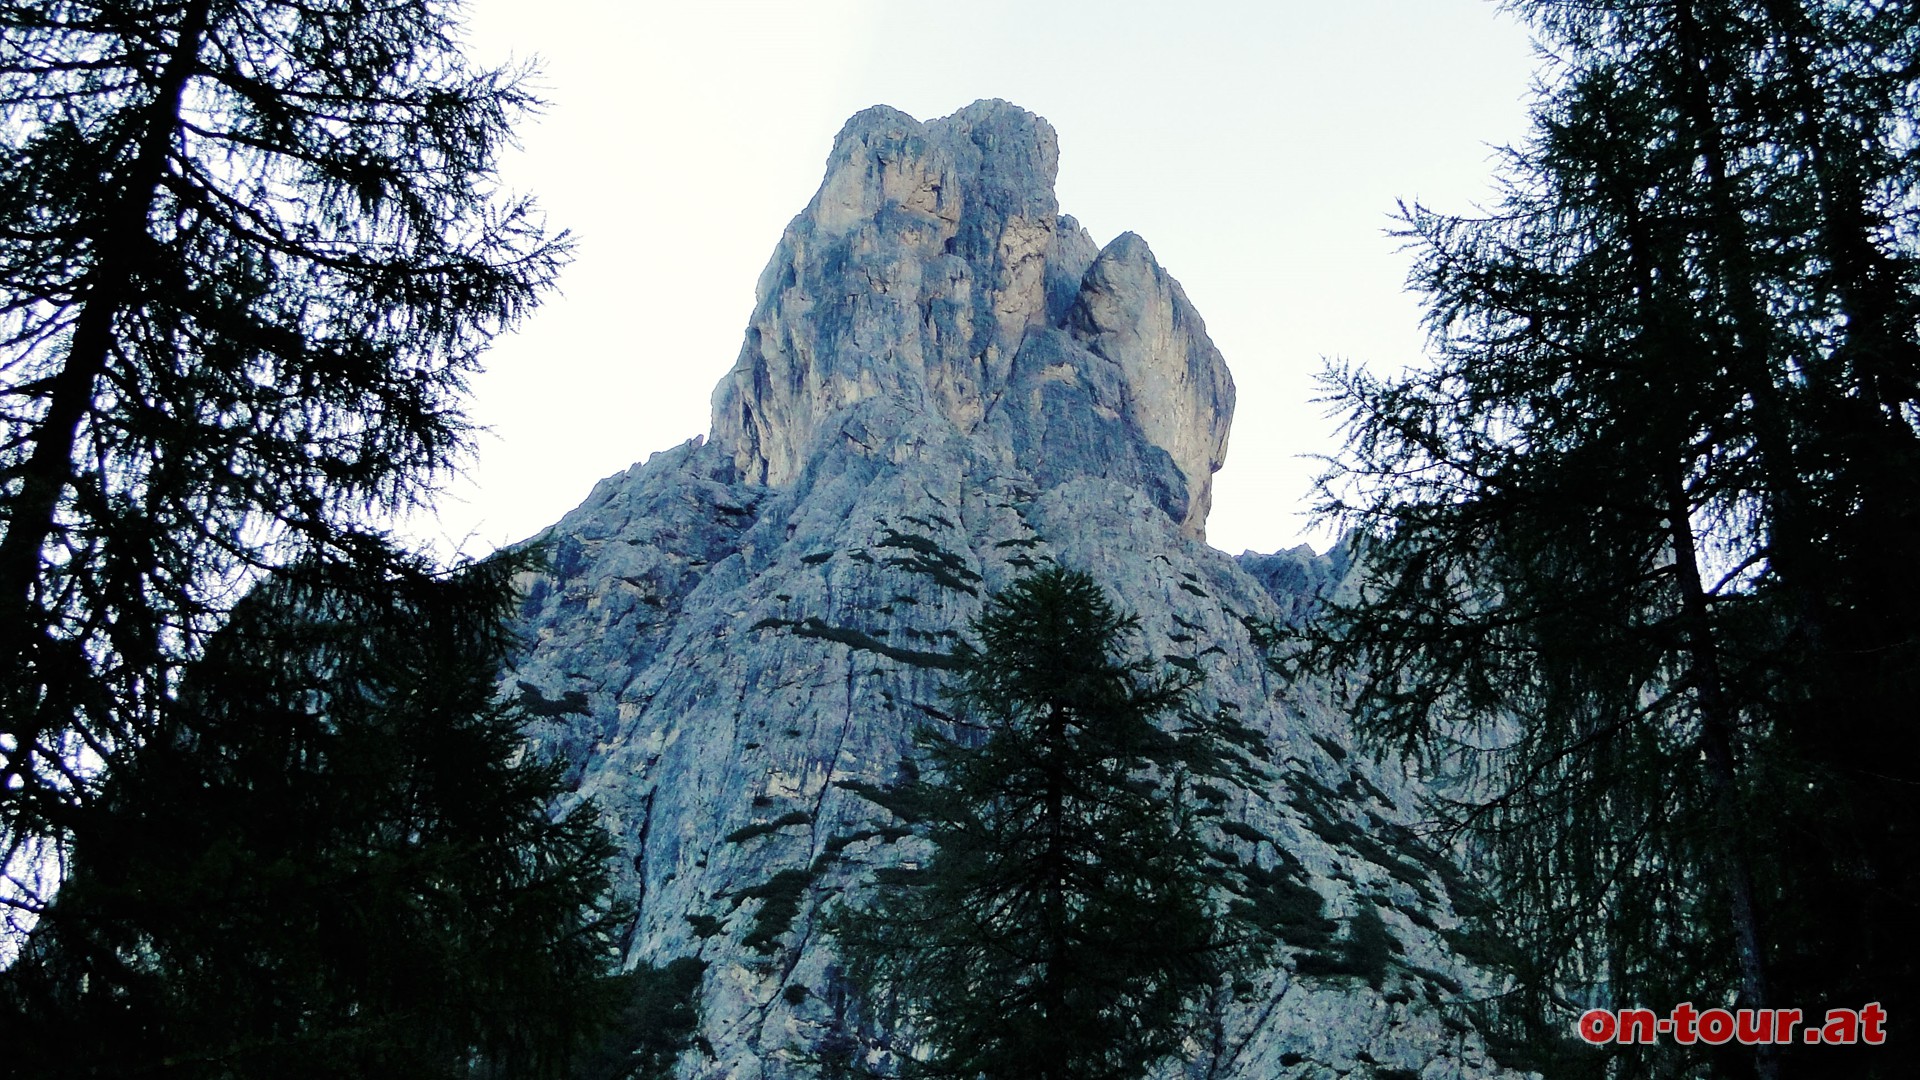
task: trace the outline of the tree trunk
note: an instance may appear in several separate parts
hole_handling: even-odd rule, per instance
[[[1733,705],[1726,698],[1722,671],[1697,562],[1697,552],[1685,487],[1677,473],[1669,479],[1667,502],[1681,602],[1681,624],[1687,661],[1687,682],[1693,689],[1701,721],[1700,748],[1706,764],[1708,785],[1713,799],[1714,832],[1725,866],[1724,874],[1741,983],[1741,1006],[1755,1009],[1770,1008],[1765,962],[1755,911],[1753,877],[1745,846],[1741,842],[1744,821],[1738,802],[1738,788],[1732,748],[1736,719]],[[1756,1072],[1760,1080],[1774,1080],[1779,1074],[1776,1052],[1770,1045],[1755,1047]]]
[[[1712,801],[1713,833],[1725,865],[1724,883],[1744,1007],[1769,1008],[1765,958],[1755,907],[1752,869],[1741,841],[1743,823],[1737,800],[1738,780],[1733,754],[1733,734],[1738,723],[1733,703],[1729,701],[1699,566],[1686,473],[1689,464],[1683,460],[1659,478],[1678,588],[1685,675],[1700,712],[1700,742]],[[1768,476],[1792,475],[1780,414],[1768,364],[1765,332],[1749,324],[1732,345],[1745,376],[1761,384],[1745,387],[1755,402],[1762,469]],[[1653,270],[1661,255],[1653,251],[1638,205],[1624,206],[1629,242],[1628,254],[1642,308],[1641,333],[1651,342],[1686,340],[1667,325]],[[1682,49],[1690,107],[1709,170],[1709,200],[1718,215],[1725,207],[1723,148],[1713,119],[1699,58]],[[1735,308],[1751,307],[1753,300],[1743,249],[1735,242],[1720,264],[1727,301]],[[1775,1049],[1764,1045],[1755,1049],[1755,1071],[1760,1080],[1777,1080],[1779,1069]],[[1655,433],[1655,441],[1682,451],[1689,445],[1691,417],[1682,417],[1680,431]],[[1690,38],[1690,7],[1684,0],[1677,5],[1679,37]],[[1790,482],[1783,500],[1794,506],[1798,486]],[[1651,370],[1647,371],[1649,392],[1659,392]]]
[[[1058,704],[1051,706],[1046,725],[1045,810],[1048,841],[1045,875],[1048,959],[1043,994],[1046,1024],[1058,1024],[1065,1010],[1065,990],[1067,955],[1065,889],[1066,863],[1064,821],[1066,734],[1067,713]],[[1046,1080],[1064,1076],[1064,1063],[1050,1056],[1042,1063],[1041,1075]]]
[[[29,791],[37,787],[30,762],[47,727],[32,685],[45,677],[32,657],[43,649],[47,621],[37,609],[36,595],[45,547],[56,536],[60,502],[73,478],[73,457],[99,382],[111,363],[116,319],[140,302],[135,274],[152,242],[147,219],[166,170],[170,146],[177,133],[185,86],[198,69],[198,55],[206,35],[211,0],[188,0],[173,50],[162,69],[120,197],[93,239],[99,257],[83,279],[81,305],[63,367],[47,381],[47,409],[32,437],[33,451],[23,467],[21,491],[12,508],[0,547],[0,653],[11,668],[7,689],[23,694],[0,715],[0,732],[14,736],[16,749],[7,758],[6,780]]]
[[[1729,374],[1752,400],[1753,436],[1766,486],[1767,516],[1766,552],[1771,571],[1788,591],[1804,648],[1817,648],[1821,635],[1817,606],[1811,599],[1822,559],[1807,523],[1807,505],[1776,369],[1774,322],[1759,299],[1748,225],[1730,189],[1731,174],[1724,134],[1711,97],[1714,58],[1707,52],[1693,0],[1678,0],[1674,5],[1674,42],[1684,75],[1677,105],[1704,164],[1707,220],[1711,223],[1705,252],[1718,277],[1718,291],[1732,318],[1733,339],[1728,350]]]

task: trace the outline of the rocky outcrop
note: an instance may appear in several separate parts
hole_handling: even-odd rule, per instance
[[[1213,474],[1222,465],[1233,405],[1233,383],[1198,314],[1139,237],[1126,233],[1100,251],[1073,218],[1060,216],[1053,192],[1058,142],[1046,120],[992,100],[924,125],[895,110],[877,106],[853,117],[837,139],[822,187],[806,210],[789,225],[758,285],[756,303],[739,361],[715,393],[714,441],[727,448],[742,479],[775,488],[789,487],[819,451],[832,417],[863,400],[885,400],[901,411],[939,417],[1010,470],[1042,462],[1048,480],[1102,473],[1149,491],[1190,536],[1202,536]]]
[[[1352,544],[1343,542],[1325,554],[1317,554],[1307,544],[1269,554],[1245,552],[1235,559],[1240,568],[1262,585],[1281,614],[1281,621],[1288,626],[1296,625],[1310,616],[1321,597],[1330,595],[1346,580],[1352,564]]]
[[[1224,991],[1185,1071],[1194,1077],[1421,1076],[1431,1080],[1497,1074],[1464,1006],[1501,977],[1462,958],[1467,880],[1413,831],[1415,791],[1404,776],[1351,754],[1347,726],[1317,686],[1285,684],[1269,670],[1255,641],[1261,626],[1298,617],[1345,567],[1306,551],[1231,559],[1202,542],[1212,473],[1224,459],[1233,383],[1188,300],[1139,238],[1126,233],[1101,250],[1053,201],[1056,138],[1044,119],[992,100],[925,124],[884,107],[857,114],[836,141],[821,191],[785,232],[761,281],[741,358],[716,391],[713,432],[602,482],[586,502],[546,533],[552,570],[529,581],[523,619],[528,645],[506,685],[539,716],[537,741],[568,763],[579,797],[595,799],[623,849],[619,886],[639,907],[624,948],[634,966],[696,955],[709,963],[701,989],[702,1039],[678,1064],[682,1078],[810,1077],[823,1054],[850,1052],[883,1071],[908,1037],[878,1028],[841,980],[822,914],[884,867],[917,857],[913,839],[862,793],[897,777],[917,726],[946,723],[940,662],[992,592],[1048,560],[1091,571],[1142,621],[1138,649],[1205,676],[1203,707],[1235,716],[1256,734],[1269,785],[1230,806],[1220,850],[1303,884],[1326,920],[1307,919],[1272,971],[1250,972],[1238,998]],[[1391,941],[1369,967],[1348,964],[1353,927],[1377,918]]]

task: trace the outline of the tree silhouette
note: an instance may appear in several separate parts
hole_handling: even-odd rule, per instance
[[[883,800],[916,826],[934,851],[926,866],[882,870],[873,902],[841,913],[836,923],[851,975],[875,1009],[890,1011],[932,1050],[929,1061],[906,1060],[907,1071],[942,1076],[1065,1079],[1138,1076],[1179,1049],[1201,1000],[1233,966],[1265,956],[1272,938],[1247,897],[1262,890],[1208,857],[1195,790],[1198,777],[1246,776],[1251,764],[1231,750],[1216,722],[1192,715],[1193,675],[1156,674],[1152,662],[1127,659],[1121,650],[1137,622],[1117,611],[1091,576],[1055,568],[1037,572],[995,595],[972,627],[981,644],[961,648],[953,697],[962,736],[922,735],[924,761]]]
[[[514,573],[525,559],[505,556],[447,577],[388,551],[370,551],[359,565],[305,562],[277,573],[245,599],[186,674],[151,739],[119,760],[77,827],[70,877],[0,982],[0,1020],[15,1076],[362,1077],[561,1076],[608,1019],[624,984],[608,975],[616,911],[607,905],[609,843],[590,804],[552,818],[559,771],[524,757],[517,713],[494,702]]]
[[[1350,444],[1326,483],[1325,511],[1364,532],[1367,569],[1359,594],[1331,603],[1309,661],[1352,674],[1360,716],[1373,736],[1474,778],[1453,819],[1479,837],[1504,894],[1503,919],[1535,961],[1533,1013],[1567,991],[1622,1002],[1688,1000],[1709,985],[1734,986],[1742,1006],[1848,996],[1882,1001],[1913,985],[1911,950],[1888,948],[1920,894],[1910,856],[1920,776],[1884,755],[1903,740],[1920,646],[1920,578],[1905,552],[1920,510],[1919,264],[1909,212],[1917,187],[1911,125],[1920,19],[1909,6],[1746,0],[1538,1],[1512,5],[1532,19],[1552,59],[1529,143],[1508,155],[1501,205],[1483,219],[1408,210],[1415,285],[1427,295],[1435,356],[1425,367],[1386,381],[1347,367],[1329,372],[1334,399],[1348,411]]]
[[[531,103],[517,72],[472,69],[460,56],[451,2],[372,4],[360,0],[21,0],[0,11],[0,445],[0,854],[16,882],[50,856],[112,756],[150,731],[181,662],[194,655],[233,597],[263,569],[344,546],[367,513],[409,505],[465,445],[457,397],[489,335],[517,319],[551,281],[566,244],[545,233],[529,204],[499,196],[491,173],[512,119]],[[5,899],[30,915],[38,900],[17,888]]]

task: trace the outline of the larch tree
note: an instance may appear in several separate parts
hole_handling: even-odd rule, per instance
[[[1531,19],[1548,60],[1531,141],[1508,154],[1500,203],[1484,218],[1409,209],[1405,222],[1434,347],[1430,362],[1388,380],[1345,366],[1328,373],[1333,402],[1347,413],[1349,444],[1324,481],[1324,512],[1361,531],[1366,565],[1358,594],[1334,601],[1308,637],[1307,663],[1348,674],[1363,726],[1376,738],[1466,777],[1449,815],[1485,853],[1512,929],[1535,960],[1526,1014],[1565,1018],[1569,995],[1611,1005],[1671,1004],[1722,993],[1744,1008],[1840,998],[1903,999],[1915,972],[1897,937],[1920,897],[1910,856],[1920,775],[1885,748],[1903,744],[1920,657],[1920,575],[1905,554],[1920,510],[1920,246],[1916,246],[1915,89],[1920,72],[1920,15],[1907,5],[1749,0],[1656,0],[1652,3],[1532,1],[1508,5]],[[1821,1050],[1827,1068],[1890,1069],[1889,1061]],[[1641,1058],[1646,1070],[1689,1068],[1669,1047]],[[1734,1050],[1766,1076],[1780,1067],[1773,1050]]]
[[[445,575],[418,559],[370,545],[352,563],[337,558],[283,567],[250,593],[187,669],[146,741],[116,759],[97,796],[76,812],[69,876],[9,969],[0,972],[0,1021],[11,1075],[198,1078],[273,1077],[568,1077],[630,989],[610,972],[622,909],[608,901],[611,844],[590,803],[550,813],[562,790],[559,768],[526,756],[519,714],[495,699],[514,596],[510,581],[528,557],[512,553]]]
[[[515,118],[532,103],[519,72],[473,68],[460,53],[454,4],[443,0],[19,0],[0,9],[0,492],[0,835],[9,911],[29,921],[46,893],[30,879],[57,860],[61,839],[114,756],[150,733],[182,662],[196,654],[237,593],[267,568],[345,548],[371,515],[413,504],[466,446],[458,397],[489,335],[515,322],[551,282],[566,249],[526,203],[498,191],[493,168]]]
[[[1197,716],[1192,706],[1193,676],[1127,657],[1127,640],[1138,628],[1087,574],[1050,567],[997,592],[972,627],[980,644],[961,648],[952,695],[959,737],[924,732],[920,764],[880,799],[932,846],[924,867],[881,871],[875,894],[835,918],[849,972],[875,1016],[888,1015],[928,1049],[929,1057],[902,1059],[908,1074],[1014,1080],[1115,1080],[1140,1076],[1181,1049],[1211,996],[1266,957],[1305,890],[1317,923],[1320,898],[1284,872],[1210,858],[1208,817],[1218,816],[1229,785],[1257,782],[1257,767],[1236,744],[1248,734],[1226,719]]]
[[[488,339],[528,312],[565,260],[567,241],[496,184],[495,163],[532,100],[521,71],[475,68],[462,54],[456,4],[446,0],[21,0],[0,10],[0,872],[9,1064],[23,1071],[152,1075],[556,1075],[609,1009],[605,840],[588,809],[553,818],[555,774],[524,758],[515,716],[492,704],[510,603],[509,559],[447,576],[380,537],[381,517],[418,504],[468,446],[459,399]]]

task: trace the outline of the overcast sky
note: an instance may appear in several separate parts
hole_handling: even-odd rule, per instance
[[[927,120],[984,97],[1002,97],[1048,118],[1060,134],[1059,203],[1103,244],[1122,231],[1137,231],[1185,288],[1231,368],[1239,393],[1227,464],[1217,477],[1208,539],[1231,553],[1327,542],[1308,528],[1310,457],[1336,449],[1335,426],[1311,398],[1323,357],[1346,357],[1388,370],[1415,360],[1422,348],[1418,299],[1402,290],[1408,259],[1388,233],[1397,199],[1461,211],[1488,200],[1495,147],[1521,139],[1534,58],[1524,29],[1488,0],[1276,0],[1226,3],[855,0],[661,3],[608,0],[473,0],[471,46],[478,59],[538,58],[546,112],[521,124],[523,148],[505,163],[508,185],[537,196],[553,224],[573,230],[579,250],[555,294],[520,330],[496,343],[472,389],[471,416],[486,427],[477,459],[414,532],[475,554],[537,532],[583,500],[597,480],[709,429],[711,389],[734,362],[753,300],[752,289],[785,225],[814,194],[835,132],[858,109],[885,103]]]

